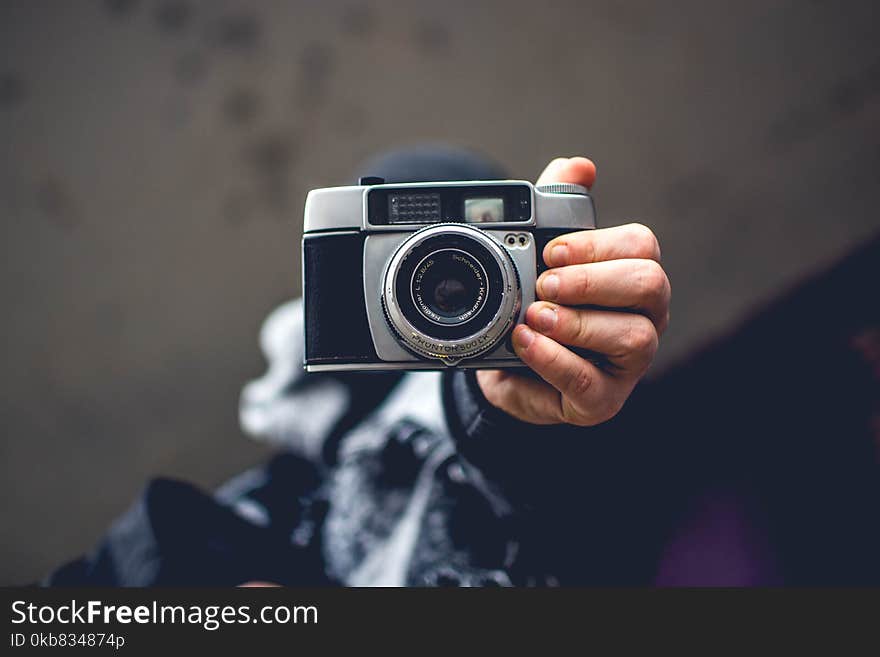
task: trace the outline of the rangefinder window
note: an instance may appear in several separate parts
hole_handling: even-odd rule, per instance
[[[368,216],[370,224],[377,225],[450,223],[479,223],[528,222],[532,215],[530,188],[526,185],[513,184],[509,185],[480,185],[408,188],[397,188],[386,186],[371,189],[368,193]]]

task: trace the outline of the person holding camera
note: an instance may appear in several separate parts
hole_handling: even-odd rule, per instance
[[[245,386],[241,401],[241,423],[247,432],[284,448],[267,466],[247,471],[210,495],[182,482],[156,478],[131,510],[116,523],[95,551],[52,573],[47,584],[136,585],[234,585],[257,580],[289,585],[528,585],[648,582],[663,540],[656,505],[637,491],[634,481],[651,482],[642,464],[627,472],[606,471],[631,444],[626,439],[642,402],[629,414],[626,403],[651,364],[669,320],[670,283],[662,267],[658,240],[648,227],[631,222],[622,226],[560,232],[539,246],[536,277],[520,313],[497,342],[528,369],[493,368],[491,358],[473,368],[449,367],[440,372],[376,367],[377,371],[314,367],[304,370],[317,334],[332,320],[353,336],[344,304],[314,320],[299,300],[285,304],[267,319],[260,340],[270,367],[265,376]],[[498,166],[468,151],[431,145],[387,154],[365,165],[365,172],[389,183],[503,180]],[[551,160],[535,184],[592,187],[596,177],[596,165],[582,156]],[[468,283],[444,280],[436,285],[438,312],[459,313]],[[483,197],[474,210],[484,223],[503,207]],[[491,273],[466,264],[475,277],[479,301],[483,275],[491,282]]]

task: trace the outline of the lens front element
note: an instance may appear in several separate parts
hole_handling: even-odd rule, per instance
[[[439,324],[448,325],[460,324],[471,320],[484,307],[487,296],[487,277],[484,269],[477,259],[465,252],[457,249],[442,249],[428,255],[416,266],[411,285],[411,292],[415,305],[426,318]]]

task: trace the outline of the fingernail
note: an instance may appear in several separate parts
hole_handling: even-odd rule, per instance
[[[526,350],[534,340],[535,334],[533,331],[524,325],[520,325],[517,329],[514,336],[514,341],[521,349]]]
[[[547,264],[552,267],[565,266],[568,262],[568,247],[565,245],[556,245],[550,250],[549,257],[550,262]]]
[[[559,291],[559,280],[558,276],[554,274],[550,274],[541,279],[540,284],[540,293],[542,297],[547,300],[555,300]]]
[[[538,312],[536,319],[537,328],[543,332],[546,333],[552,332],[555,327],[557,320],[557,314],[553,309],[545,307]]]

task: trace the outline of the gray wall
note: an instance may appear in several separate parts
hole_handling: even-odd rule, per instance
[[[2,215],[2,416],[0,582],[26,582],[88,547],[154,472],[182,476],[209,487],[263,457],[267,451],[244,440],[236,424],[237,393],[242,383],[262,370],[256,343],[259,322],[274,305],[298,293],[300,209],[308,188],[349,181],[356,162],[379,149],[416,140],[437,139],[473,146],[503,161],[517,177],[532,177],[555,155],[587,154],[599,164],[596,198],[604,226],[639,219],[659,233],[674,290],[673,321],[657,367],[667,365],[823,263],[831,261],[880,227],[875,201],[880,160],[880,52],[877,45],[877,3],[787,2],[388,2],[5,1],[0,6],[0,207]]]

